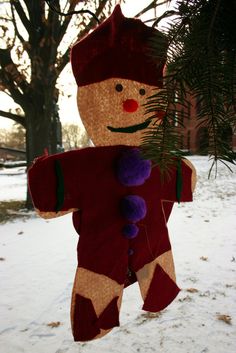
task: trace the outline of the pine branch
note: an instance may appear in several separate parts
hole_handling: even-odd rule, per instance
[[[162,174],[168,174],[171,166],[177,162],[184,155],[180,149],[181,143],[181,137],[179,130],[183,125],[180,116],[181,115],[176,113],[179,112],[179,106],[182,99],[176,98],[172,105],[169,105],[170,95],[173,91],[166,87],[150,97],[148,97],[148,101],[146,104],[146,109],[145,113],[152,122],[143,134],[141,147],[144,157],[152,160],[154,163],[158,165]]]
[[[235,163],[235,156],[230,141],[224,138],[224,130],[232,131],[236,125],[236,33],[233,19],[236,14],[236,4],[230,0],[225,8],[223,0],[210,0],[206,1],[198,0],[178,0],[177,5],[177,16],[165,31],[168,42],[168,50],[167,67],[168,71],[167,106],[182,111],[187,103],[186,98],[188,91],[196,99],[200,100],[197,117],[199,123],[198,126],[206,127],[208,131],[208,152],[213,162],[210,172],[215,164],[217,170],[217,161],[224,163]],[[160,61],[164,51],[163,42],[158,38],[153,38],[151,45],[151,54],[156,61]],[[147,150],[150,142],[150,156],[156,139],[161,142],[155,134],[148,134],[145,139],[145,146]],[[155,111],[161,102],[148,100],[147,106],[149,111]],[[168,126],[170,136],[166,138],[173,141],[174,124]],[[163,137],[165,123],[162,128],[156,128],[157,132]],[[161,18],[169,15],[168,11]],[[168,143],[164,143],[167,148]]]

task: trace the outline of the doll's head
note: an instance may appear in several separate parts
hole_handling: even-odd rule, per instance
[[[164,60],[160,63],[153,62],[148,54],[148,42],[155,34],[162,36],[160,32],[147,26],[137,19],[125,18],[122,13],[119,5],[117,5],[112,15],[90,34],[73,46],[71,54],[72,69],[78,86],[77,102],[81,118],[88,133],[95,145],[114,145],[118,144],[133,145],[139,145],[143,130],[152,122],[144,115],[145,111],[144,105],[147,97],[152,96],[154,87],[162,89]]]

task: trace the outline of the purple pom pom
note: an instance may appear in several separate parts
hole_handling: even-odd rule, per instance
[[[123,235],[128,239],[132,239],[136,237],[138,235],[139,229],[135,224],[127,224],[123,227],[122,231]]]
[[[147,209],[145,200],[141,197],[137,195],[129,195],[122,198],[121,203],[121,211],[123,216],[128,220],[132,222],[137,222],[144,218],[146,215]]]
[[[149,178],[151,173],[151,160],[146,160],[142,158],[140,152],[137,148],[126,150],[118,161],[117,170],[117,176],[122,185],[127,186],[135,186],[142,185],[145,181],[145,180]]]

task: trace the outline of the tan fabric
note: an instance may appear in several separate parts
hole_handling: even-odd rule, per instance
[[[76,208],[72,208],[66,211],[52,212],[47,212],[41,211],[37,209],[35,209],[37,214],[41,217],[45,219],[57,218],[58,217],[65,215],[69,213],[78,211],[78,209]]]
[[[154,272],[157,264],[161,266],[162,268],[173,281],[176,282],[175,272],[173,259],[172,252],[173,251],[169,250],[155,259],[155,260],[147,264],[141,269],[136,273],[137,278],[139,283],[141,294],[144,301],[145,301],[151,282],[153,278]]]
[[[73,328],[73,314],[75,306],[75,298],[76,294],[80,295],[91,300],[95,311],[98,318],[107,306],[115,297],[119,297],[117,304],[118,306],[118,310],[120,310],[121,303],[123,290],[124,286],[119,284],[115,281],[102,274],[98,274],[88,270],[78,266],[75,277],[73,290],[72,294],[71,309],[71,323]],[[110,331],[110,330],[101,330],[100,334],[95,337],[96,338],[102,337]]]
[[[191,184],[192,188],[192,192],[194,192],[196,185],[197,181],[197,177],[196,170],[192,163],[187,159],[184,159],[185,164],[189,166],[192,170]]]
[[[148,97],[154,94],[154,86],[149,86],[149,85],[125,79],[112,78],[100,82],[83,86],[78,88],[77,102],[81,118],[90,138],[96,146],[103,145],[114,145],[118,144],[133,145],[139,145],[141,141],[142,130],[134,133],[122,133],[112,132],[107,129],[107,126],[111,126],[115,128],[131,126],[142,123],[146,120],[148,116],[144,115],[145,111],[144,105]],[[137,101],[139,105],[137,112],[130,113],[123,110],[123,102],[127,99],[133,99]],[[123,88],[122,92],[117,92],[115,88],[117,84],[122,84]],[[141,89],[145,89],[146,95],[140,95],[139,90]],[[157,92],[155,88],[155,93]]]

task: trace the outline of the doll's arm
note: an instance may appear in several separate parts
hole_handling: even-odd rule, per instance
[[[40,157],[35,160],[28,172],[28,179],[29,189],[35,209],[40,216],[47,219],[61,216],[70,212],[73,212],[79,209],[81,205],[81,199],[83,180],[83,167],[80,163],[80,151],[73,151],[60,154]]]
[[[184,161],[183,161],[185,164],[186,165],[190,168],[192,172],[191,177],[191,188],[192,194],[195,190],[195,189],[197,181],[197,177],[196,170],[194,166],[188,159],[184,159]]]

